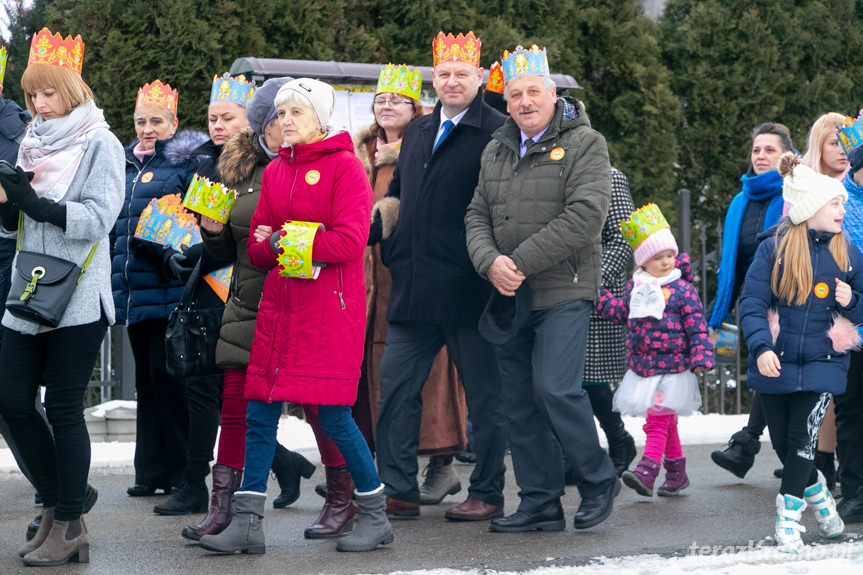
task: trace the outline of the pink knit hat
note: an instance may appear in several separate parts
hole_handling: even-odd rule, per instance
[[[634,251],[634,256],[635,262],[638,266],[642,266],[649,260],[659,253],[670,249],[676,257],[679,251],[678,246],[670,228],[663,228],[653,233],[645,239],[642,242]]]

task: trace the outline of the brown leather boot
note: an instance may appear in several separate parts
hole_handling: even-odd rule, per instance
[[[43,509],[40,523],[37,531],[33,538],[27,543],[19,548],[17,552],[21,558],[41,546],[47,537],[54,521],[54,517],[55,507],[47,507]]]
[[[230,523],[233,512],[233,495],[241,484],[244,471],[218,464],[213,466],[212,471],[213,486],[208,514],[198,525],[183,527],[182,536],[191,540],[198,541],[202,535],[215,535],[221,533]]]
[[[346,465],[338,467],[325,467],[327,490],[327,496],[322,511],[313,525],[305,529],[304,536],[309,539],[332,538],[340,536],[344,532],[350,531],[353,525],[353,519],[356,513],[356,504],[352,499],[352,488],[351,475]]]
[[[71,562],[85,563],[89,562],[89,547],[87,530],[81,517],[71,521],[54,520],[48,536],[40,547],[23,557],[24,564],[28,566],[57,566]]]

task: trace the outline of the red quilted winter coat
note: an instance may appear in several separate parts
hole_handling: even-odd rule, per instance
[[[285,401],[314,405],[351,405],[355,402],[362,358],[366,318],[363,255],[369,232],[372,192],[363,165],[356,156],[349,133],[342,132],[315,143],[281,148],[278,157],[264,171],[260,199],[251,223],[248,251],[251,262],[257,267],[270,270],[265,281],[246,380],[245,395],[248,400]],[[277,260],[267,241],[256,243],[253,231],[260,225],[269,225],[276,231],[288,220],[322,223],[326,230],[317,232],[313,246],[313,261],[328,263],[315,280],[282,277],[277,266]]]

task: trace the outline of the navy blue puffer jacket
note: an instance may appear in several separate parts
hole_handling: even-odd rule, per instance
[[[848,352],[837,352],[827,334],[838,315],[846,318],[853,324],[863,324],[863,257],[858,249],[849,243],[848,248],[850,267],[848,271],[840,270],[829,250],[829,243],[834,234],[809,231],[810,258],[813,271],[813,288],[805,303],[799,306],[780,301],[771,290],[770,281],[776,250],[778,244],[774,228],[762,234],[766,237],[759,246],[745,279],[740,307],[742,328],[749,348],[748,387],[761,393],[772,394],[785,394],[801,391],[844,393],[849,360]],[[780,377],[775,378],[762,376],[758,371],[757,358],[767,350],[773,350],[781,361]],[[848,307],[841,307],[835,300],[835,277],[849,284],[854,292]],[[779,330],[775,340],[768,321],[768,310],[776,310]]]
[[[195,163],[182,160],[190,157],[191,149],[185,154],[173,150],[172,159],[181,158],[177,164],[166,158],[166,145],[176,147],[174,140],[156,141],[156,153],[140,162],[132,152],[137,141],[126,147],[126,197],[112,235],[113,246],[112,257],[112,288],[118,323],[133,324],[146,320],[166,318],[177,304],[182,294],[183,282],[173,279],[167,279],[162,272],[160,253],[164,254],[164,250],[158,246],[145,246],[149,249],[135,249],[134,233],[141,213],[151,200],[170,194],[184,194],[195,172]]]

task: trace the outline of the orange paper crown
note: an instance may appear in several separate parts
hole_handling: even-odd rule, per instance
[[[479,63],[481,46],[481,42],[470,30],[466,36],[460,33],[456,38],[451,34],[444,35],[441,30],[433,42],[434,66],[438,65],[445,62],[454,62],[458,61],[463,62],[479,67]]]
[[[70,35],[63,39],[60,34],[52,34],[47,27],[43,27],[32,39],[28,62],[28,66],[32,64],[42,64],[55,66],[72,70],[80,75],[82,70],[84,43],[79,34],[73,39]]]
[[[178,91],[174,89],[168,84],[164,84],[157,78],[154,82],[146,84],[139,89],[135,108],[136,112],[143,104],[156,104],[168,109],[175,117],[177,113],[178,95]]]
[[[486,87],[486,91],[502,94],[504,93],[504,76],[502,68],[499,62],[495,61],[490,68],[488,81]]]

